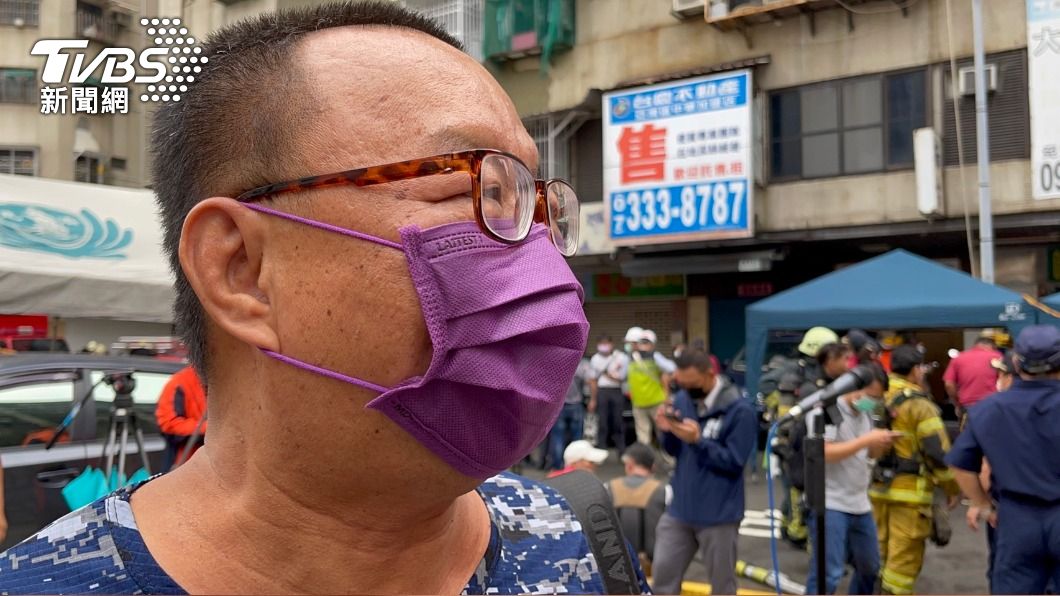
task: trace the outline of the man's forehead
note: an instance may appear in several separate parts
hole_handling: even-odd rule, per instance
[[[363,155],[368,159],[395,161],[478,147],[495,148],[511,152],[536,168],[536,148],[527,134],[509,98],[487,72],[464,53],[435,38],[417,31],[392,27],[343,27],[315,32],[309,35],[298,51],[312,91],[320,93],[317,104],[321,104],[319,130],[331,137],[326,154],[342,159]]]

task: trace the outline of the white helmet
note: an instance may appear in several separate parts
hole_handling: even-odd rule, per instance
[[[649,342],[653,344],[657,344],[657,337],[654,331],[648,329],[644,329],[639,340]]]
[[[625,334],[624,342],[634,343],[638,341],[642,338],[644,331],[641,327],[631,327]]]

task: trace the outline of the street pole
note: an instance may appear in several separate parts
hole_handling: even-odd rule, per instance
[[[989,167],[990,162],[988,132],[988,121],[984,57],[984,47],[982,23],[982,0],[972,0],[973,21],[975,88],[976,122],[979,189],[980,269],[980,276],[983,281],[993,284],[995,280],[994,271],[994,244]]]

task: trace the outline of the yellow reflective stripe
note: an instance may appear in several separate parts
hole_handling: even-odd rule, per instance
[[[952,472],[948,467],[944,469],[938,469],[933,472],[933,476],[937,484],[941,484],[950,482],[956,480]]]
[[[917,426],[916,432],[918,436],[923,436],[932,434],[946,430],[940,418],[936,417],[932,417],[922,421]]]
[[[889,569],[884,569],[881,577],[882,581],[882,587],[890,593],[901,595],[912,594],[915,586],[916,578],[909,577],[895,572]]]
[[[888,501],[907,503],[922,505],[930,505],[933,501],[933,494],[922,491],[916,491],[890,488],[892,489],[880,490],[873,489],[869,491],[870,497]]]

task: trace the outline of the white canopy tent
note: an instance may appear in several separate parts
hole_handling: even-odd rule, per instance
[[[38,313],[67,318],[86,318],[165,323],[171,322],[173,298],[172,277],[161,249],[161,232],[152,191],[0,174],[0,314]]]

